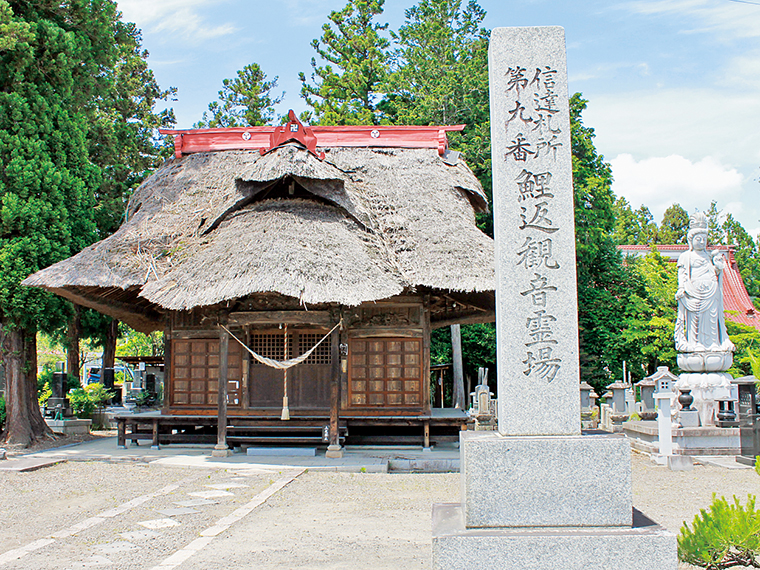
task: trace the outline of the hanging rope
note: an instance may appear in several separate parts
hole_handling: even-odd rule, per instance
[[[277,369],[285,370],[301,363],[305,361],[323,341],[327,339],[336,329],[342,325],[342,320],[310,349],[299,357],[280,361],[265,357],[258,354],[252,350],[242,341],[237,337],[225,326],[220,324],[221,327],[244,348],[250,353],[253,358],[262,364]]]

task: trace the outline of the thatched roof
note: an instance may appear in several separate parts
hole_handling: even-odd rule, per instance
[[[326,148],[323,162],[293,142],[263,155],[254,151],[225,151],[193,154],[169,160],[139,187],[128,205],[127,222],[114,234],[70,258],[28,277],[23,284],[41,287],[114,316],[142,330],[158,327],[160,312],[208,306],[258,293],[274,292],[299,299],[303,304],[337,303],[350,306],[385,298],[418,288],[466,293],[494,291],[493,241],[475,227],[475,211],[486,209],[486,198],[479,183],[464,163],[446,164],[434,149]]]

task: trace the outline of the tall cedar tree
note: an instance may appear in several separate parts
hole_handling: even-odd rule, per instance
[[[0,1],[0,24],[5,30],[0,57],[0,259],[0,307],[2,354],[6,375],[7,422],[6,441],[26,445],[50,433],[39,412],[36,395],[36,332],[38,327],[53,328],[61,322],[63,303],[47,292],[19,286],[19,282],[31,273],[69,256],[95,240],[94,197],[89,189],[100,186],[101,170],[88,160],[87,115],[83,110],[101,89],[102,70],[112,67],[117,55],[110,36],[115,7],[108,2],[72,2],[64,4],[49,0],[32,3]]]
[[[583,125],[581,114],[588,104],[577,92],[570,100],[570,111],[575,212],[576,248],[578,283],[579,333],[581,377],[600,390],[613,378],[622,378],[622,361],[639,364],[641,359],[620,334],[625,328],[626,308],[630,295],[637,292],[644,296],[642,284],[635,274],[624,266],[612,236],[615,226],[614,195],[611,189],[612,177],[611,168],[597,152],[593,144],[594,130]]]
[[[302,84],[301,95],[314,112],[305,112],[301,118],[314,124],[331,125],[352,125],[377,124],[380,120],[376,106],[379,96],[378,89],[384,84],[388,71],[388,56],[389,40],[381,35],[389,25],[375,22],[375,18],[383,12],[384,0],[350,0],[341,11],[332,11],[328,17],[330,22],[323,25],[321,40],[313,40],[311,44],[321,59],[328,63],[320,67],[314,57],[311,61],[312,73],[308,81],[303,71],[298,75]]]
[[[379,106],[385,121],[405,125],[442,125],[465,124],[465,131],[449,135],[451,147],[462,152],[491,199],[489,94],[488,85],[488,53],[489,31],[482,27],[486,12],[473,0],[463,9],[461,0],[421,0],[418,4],[405,11],[406,20],[396,33],[391,33],[396,46],[392,54],[393,69],[385,86],[386,96]],[[488,235],[493,235],[492,216],[484,215],[478,218],[479,225]]]
[[[219,100],[209,104],[208,111],[204,112],[202,120],[195,124],[195,128],[235,127],[242,126],[262,126],[271,122],[275,116],[274,106],[280,103],[284,97],[284,93],[279,96],[272,96],[272,90],[277,87],[278,76],[269,81],[257,63],[252,63],[237,72],[237,78],[223,80],[223,88],[218,92]]]
[[[6,441],[27,445],[50,434],[40,415],[36,396],[36,330],[52,331],[64,325],[71,310],[61,299],[35,288],[19,287],[20,281],[33,272],[68,257],[112,231],[118,225],[126,193],[160,158],[160,151],[151,143],[152,124],[138,124],[154,97],[152,76],[144,63],[145,52],[139,52],[139,36],[133,26],[121,24],[114,0],[74,0],[64,3],[48,0],[29,2],[0,0],[0,209],[0,339],[6,375],[7,410]],[[158,123],[165,124],[171,119],[168,112]]]

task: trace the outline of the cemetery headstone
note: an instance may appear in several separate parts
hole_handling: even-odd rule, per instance
[[[492,30],[489,57],[497,292],[498,432],[461,432],[460,437],[462,503],[433,506],[433,568],[461,569],[536,568],[575,570],[612,567],[625,570],[644,566],[675,570],[677,564],[675,536],[651,522],[633,529],[629,443],[622,436],[583,436],[580,432],[580,407],[574,217],[569,109],[563,28],[556,27],[500,28]]]

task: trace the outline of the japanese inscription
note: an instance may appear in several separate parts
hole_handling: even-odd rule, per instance
[[[556,78],[557,70],[548,65],[536,68],[529,73],[527,68],[518,66],[510,67],[506,73],[505,95],[509,101],[509,106],[515,105],[509,112],[505,125],[508,137],[511,143],[507,145],[505,159],[523,162],[546,155],[556,160],[558,148],[563,145],[560,139],[562,131],[554,117],[560,111],[556,89]]]
[[[494,220],[497,260],[497,341],[500,366],[498,373],[499,390],[506,389],[507,399],[499,399],[499,431],[506,435],[579,433],[577,313],[574,241],[572,176],[566,66],[564,54],[564,32],[556,27],[498,28],[489,47],[489,69],[492,119],[491,123],[494,182]],[[556,398],[563,400],[562,410],[538,407],[533,403],[552,401]]]

